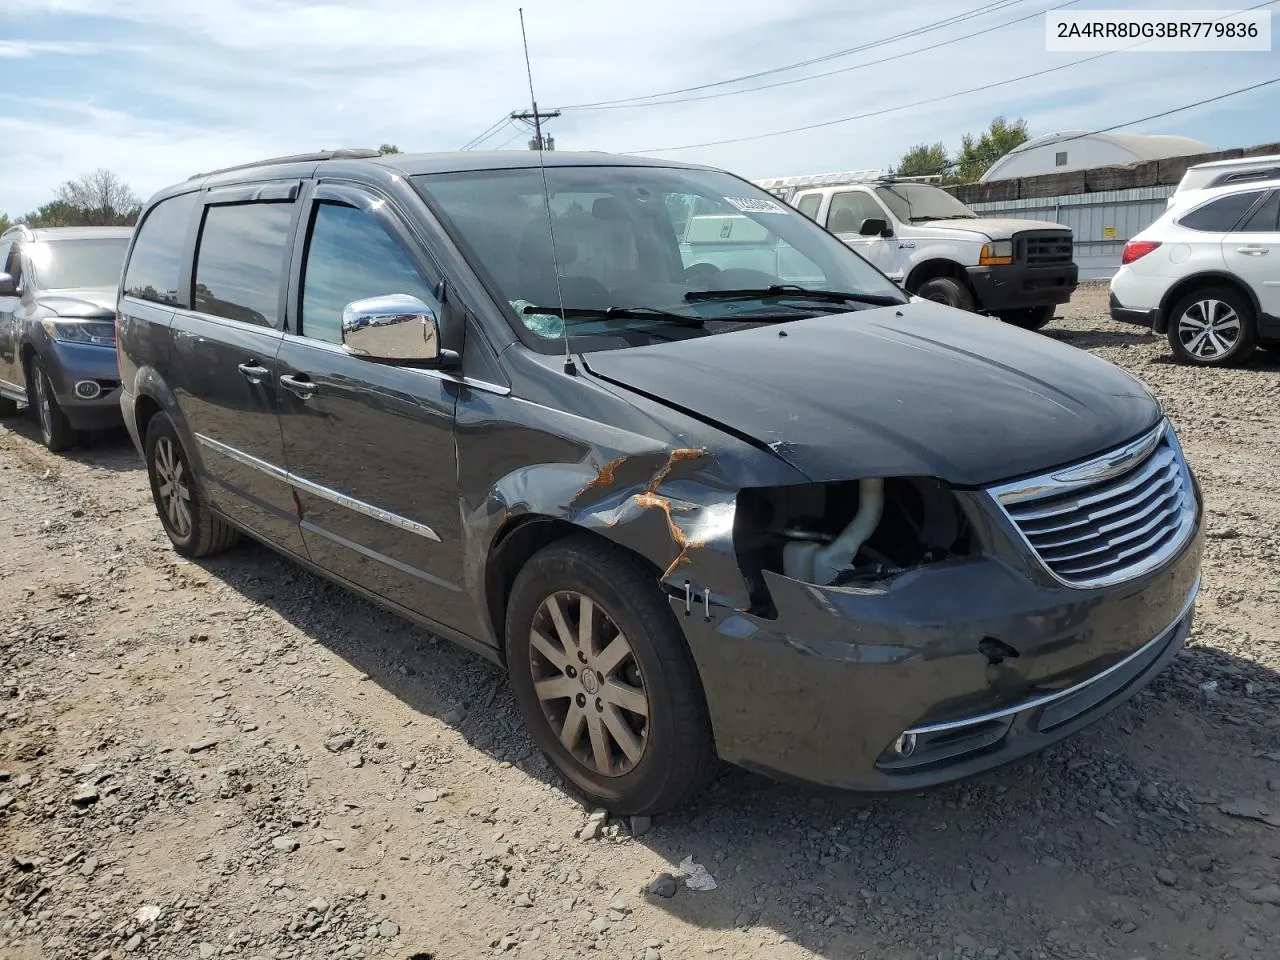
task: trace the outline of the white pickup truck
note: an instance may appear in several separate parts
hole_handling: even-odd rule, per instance
[[[950,194],[920,179],[896,179],[871,172],[767,179],[755,182],[829,230],[910,293],[959,308],[993,314],[1010,323],[1037,330],[1052,319],[1056,305],[1068,302],[1077,284],[1078,270],[1073,258],[1073,238],[1070,229],[1052,222],[980,217]],[[726,217],[711,215],[715,223],[694,223],[703,217],[692,217],[685,240],[719,242],[731,239],[718,222]]]

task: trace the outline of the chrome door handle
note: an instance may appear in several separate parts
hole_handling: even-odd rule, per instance
[[[269,377],[270,371],[266,368],[257,364],[256,360],[250,360],[246,362],[238,365],[238,370],[250,383],[259,384]]]
[[[1266,255],[1269,251],[1269,247],[1258,246],[1254,245],[1242,246],[1237,248],[1237,252],[1247,255],[1254,256],[1261,256]]]
[[[286,374],[279,378],[281,385],[301,399],[305,400],[317,393],[318,387],[313,381],[299,379],[291,375]]]

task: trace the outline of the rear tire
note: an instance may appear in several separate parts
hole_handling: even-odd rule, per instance
[[[921,284],[914,293],[921,298],[970,312],[975,311],[975,302],[972,294],[964,283],[951,277],[944,276],[930,279]]]
[[[514,582],[506,619],[506,653],[512,689],[532,738],[561,772],[588,800],[617,814],[656,814],[675,808],[703,790],[717,769],[710,721],[696,668],[674,615],[657,584],[657,575],[635,556],[590,537],[575,537],[546,546],[529,560]]]
[[[188,557],[203,557],[224,551],[236,543],[240,535],[236,529],[211,512],[201,492],[198,481],[171,419],[165,413],[156,413],[147,424],[145,446],[147,471],[156,508],[165,531],[177,552]]]
[[[1021,328],[1032,331],[1040,330],[1052,320],[1056,312],[1056,305],[1031,307],[1005,311],[996,314],[1002,321]]]
[[[1206,287],[1188,293],[1175,303],[1169,315],[1166,335],[1175,357],[1184,363],[1208,367],[1236,366],[1245,363],[1257,348],[1257,334],[1254,309],[1247,298],[1233,289],[1224,287]]]
[[[29,402],[40,429],[42,442],[52,452],[62,452],[74,446],[79,438],[78,432],[74,429],[57,401],[52,383],[45,370],[42,361],[35,355],[30,362],[28,373],[28,384]]]

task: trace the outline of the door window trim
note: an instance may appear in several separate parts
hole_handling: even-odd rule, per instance
[[[203,320],[222,320],[244,330],[283,332],[287,321],[286,310],[300,214],[305,202],[299,191],[300,180],[292,178],[282,181],[269,181],[231,188],[217,187],[201,190],[200,213],[194,220],[190,251],[189,268],[185,275],[185,291],[178,291],[186,294],[186,312]],[[293,207],[283,248],[279,288],[277,292],[277,315],[273,324],[261,325],[203,312],[195,308],[195,286],[203,233],[209,210],[219,206],[245,206],[257,204],[289,204]]]
[[[844,195],[860,195],[870,200],[875,207],[879,209],[882,217],[888,224],[894,224],[897,220],[886,209],[884,204],[875,195],[873,191],[854,188],[833,190],[829,199],[823,225],[824,229],[830,229],[827,225],[837,198]],[[863,220],[869,218],[863,216]]]

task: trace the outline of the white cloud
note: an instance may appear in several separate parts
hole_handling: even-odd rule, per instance
[[[98,166],[114,168],[143,195],[203,168],[314,148],[394,142],[406,149],[452,150],[529,101],[518,19],[510,0],[477,0],[465,5],[439,0],[333,0],[322,4],[275,0],[224,0],[196,5],[162,0],[25,0],[5,16],[9,39],[0,44],[0,87],[11,94],[0,114],[0,209],[19,212],[46,201],[57,182]],[[858,10],[840,0],[781,0],[751,8],[736,0],[593,0],[525,0],[538,101],[545,106],[647,94],[758,71],[909,30],[971,8],[942,0]],[[1034,133],[1111,125],[1264,78],[1267,54],[1221,59],[1206,73],[1199,55],[1118,55],[1045,77],[818,130],[666,155],[723,166],[750,176],[887,165],[915,142],[942,140],[951,146],[999,113],[1028,117]],[[568,112],[550,126],[560,149],[640,150],[766,132],[899,105],[1028,73],[1074,58],[1043,50],[1043,23],[1037,19],[979,38],[831,77],[748,94],[644,109]],[[1022,0],[983,18],[822,64],[819,71],[879,59],[1047,8],[1054,0]],[[30,69],[31,59],[72,53],[51,77]],[[1172,117],[1149,132],[1177,132],[1180,119]],[[485,146],[500,145],[516,132],[505,126]]]

